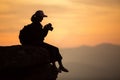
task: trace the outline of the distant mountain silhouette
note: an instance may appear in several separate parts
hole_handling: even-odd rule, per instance
[[[1,46],[0,49],[0,80],[56,80],[58,72],[56,68],[55,68],[50,64],[49,59],[48,51],[45,49],[41,47],[26,46],[16,45],[14,46]]]
[[[120,45],[109,44],[107,43],[102,43],[104,44],[100,44],[92,47],[90,46],[81,46],[77,48],[71,48],[65,49],[61,49],[61,51],[64,57],[64,62],[65,62],[67,66],[70,71],[67,76],[61,75],[61,78],[63,80],[69,79],[70,80],[120,80]],[[67,78],[64,78],[65,77]],[[59,80],[60,78],[58,79]]]

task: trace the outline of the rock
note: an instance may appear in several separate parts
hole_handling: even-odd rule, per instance
[[[1,46],[0,49],[0,80],[8,80],[6,79],[13,80],[56,80],[58,73],[57,69],[50,64],[49,57],[49,52],[45,49],[41,47],[30,46],[26,46],[16,45],[14,46],[3,46],[5,47]]]

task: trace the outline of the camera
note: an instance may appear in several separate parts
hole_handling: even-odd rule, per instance
[[[45,25],[44,28],[51,31],[53,30],[52,24],[50,23],[49,23]]]

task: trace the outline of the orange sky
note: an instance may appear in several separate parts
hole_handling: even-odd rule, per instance
[[[31,23],[30,20],[31,15],[37,10],[42,9],[49,17],[44,19],[43,24],[44,25],[49,22],[53,24],[54,30],[48,34],[45,41],[49,43],[53,44],[59,47],[76,47],[82,45],[96,45],[101,43],[105,43],[120,44],[120,1],[118,0],[50,0],[18,0],[14,1],[8,0],[0,0],[0,44],[1,46],[8,45],[14,45],[19,44],[18,35],[19,35],[19,31],[23,26],[28,24]]]

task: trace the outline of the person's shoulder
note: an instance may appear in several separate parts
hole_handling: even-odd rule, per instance
[[[23,27],[31,27],[32,26],[32,22],[31,24],[28,24]]]
[[[28,24],[24,26],[24,29],[27,29],[32,27],[32,23],[30,24]]]

